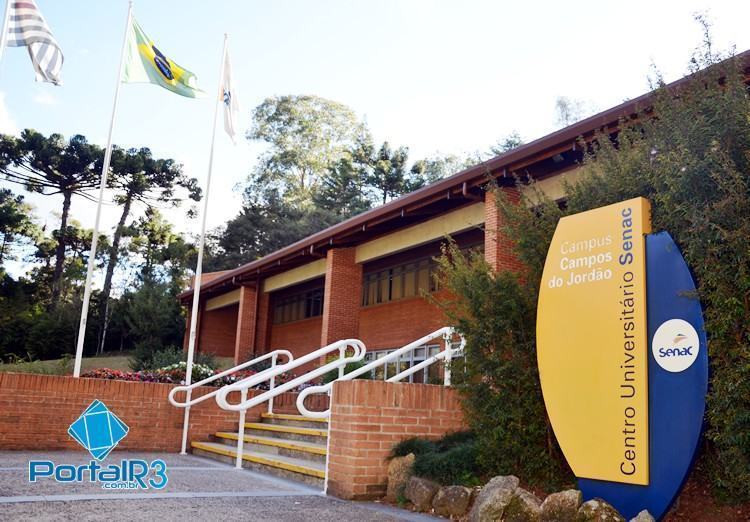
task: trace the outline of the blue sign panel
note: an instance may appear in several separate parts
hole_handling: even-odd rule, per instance
[[[691,274],[677,246],[667,232],[646,236],[647,290],[647,305],[649,348],[648,368],[650,445],[650,464],[649,485],[643,486],[579,478],[579,485],[585,500],[598,497],[605,499],[629,519],[645,508],[658,520],[664,516],[675,499],[686,479],[696,453],[702,429],[708,381],[708,359],[706,338],[701,308]]]

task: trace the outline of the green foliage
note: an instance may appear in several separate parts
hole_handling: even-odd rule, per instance
[[[679,94],[660,85],[654,96],[653,117],[643,115],[635,122],[624,122],[615,142],[610,136],[599,136],[585,157],[579,182],[568,187],[565,210],[533,190],[517,206],[498,191],[497,200],[505,224],[501,232],[513,242],[515,253],[526,266],[524,274],[493,273],[479,256],[467,257],[451,247],[441,261],[446,286],[456,298],[444,305],[449,318],[467,338],[465,368],[455,373],[470,425],[477,435],[480,462],[488,473],[513,473],[539,485],[565,483],[569,475],[546,420],[537,376],[534,337],[537,294],[544,262],[556,223],[562,215],[579,212],[642,195],[651,201],[653,230],[668,230],[679,246],[693,272],[705,315],[712,372],[706,413],[708,445],[701,465],[720,494],[730,501],[750,500],[750,333],[750,116],[750,99],[739,64],[734,57],[722,62],[707,46],[694,56],[690,79],[679,87]]]
[[[478,460],[478,448],[475,435],[469,431],[449,433],[436,441],[415,437],[403,440],[396,444],[392,449],[389,459],[405,456],[411,454],[415,454],[414,471],[415,475],[433,480],[444,485],[463,485],[472,487],[481,483],[478,476],[482,469]]]
[[[0,136],[0,163],[3,167],[1,172],[9,182],[20,184],[29,191],[47,195],[63,195],[61,222],[56,240],[54,269],[51,278],[51,304],[55,305],[60,300],[63,273],[67,243],[68,220],[73,195],[79,195],[96,188],[99,170],[101,169],[102,150],[98,146],[89,144],[84,136],[76,135],[66,141],[61,134],[52,134],[47,137],[31,129],[25,129],[19,138],[7,135]]]
[[[253,126],[248,132],[248,139],[266,142],[269,146],[260,158],[255,172],[263,186],[281,182],[295,199],[306,199],[328,169],[352,149],[362,128],[352,110],[343,104],[315,96],[283,96],[268,98],[253,111]]]
[[[680,89],[678,97],[661,85],[654,107],[657,118],[646,119],[620,133],[618,149],[608,139],[598,139],[598,145],[586,159],[582,181],[569,189],[569,211],[580,211],[636,196],[644,196],[651,200],[653,230],[667,230],[677,243],[692,270],[704,309],[711,367],[706,436],[712,445],[703,457],[713,483],[723,495],[732,500],[750,500],[750,462],[750,251],[747,246],[750,235],[750,102],[740,63],[734,57],[715,65],[723,57],[713,54],[708,38],[705,46],[696,53],[692,61],[693,77]]]
[[[478,483],[477,473],[480,468],[478,464],[478,445],[474,442],[464,442],[448,448],[442,451],[428,452],[417,456],[413,468],[415,475],[432,480],[444,485],[461,485],[472,486]]]
[[[435,452],[437,448],[434,442],[429,440],[416,437],[412,437],[401,441],[394,446],[391,452],[390,458],[401,457],[405,456],[411,453],[418,455]]]
[[[514,474],[535,485],[554,487],[569,479],[569,474],[558,448],[551,443],[552,431],[547,421],[537,371],[535,349],[535,319],[536,285],[521,275],[508,272],[493,273],[480,252],[470,252],[465,254],[451,243],[439,260],[442,284],[455,298],[438,302],[451,322],[456,325],[466,338],[465,358],[454,361],[453,382],[461,393],[469,424],[476,437],[475,443],[466,442],[477,452],[478,475]],[[508,212],[519,212],[513,204],[508,204]],[[552,223],[552,219],[545,220],[542,215],[541,223]],[[508,202],[500,201],[501,208]]]
[[[139,342],[135,347],[131,355],[129,362],[130,368],[135,371],[152,371],[169,367],[180,364],[185,364],[187,354],[181,349],[175,346],[171,346],[158,350],[154,350],[153,347],[144,342]],[[199,353],[194,354],[194,364],[212,368],[216,368],[216,360],[213,354]]]
[[[33,221],[31,217],[31,207],[24,200],[23,195],[15,195],[8,189],[0,189],[0,267],[6,259],[17,259],[13,252],[13,246],[24,239],[33,241],[42,233]]]

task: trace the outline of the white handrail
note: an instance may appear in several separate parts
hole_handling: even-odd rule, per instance
[[[339,376],[343,375],[345,366],[350,363],[362,360],[366,352],[366,347],[361,341],[354,339],[338,341],[308,354],[300,358],[229,385],[222,387],[216,395],[216,402],[222,409],[240,412],[235,468],[241,468],[244,442],[245,418],[247,410],[266,401],[271,405],[275,397],[333,369],[339,368]],[[281,385],[274,387],[275,377],[307,363],[315,361],[333,351],[338,351],[340,355],[337,359],[301,376]],[[248,389],[267,380],[271,381],[271,389],[253,397],[248,400],[247,395]],[[227,400],[228,394],[236,391],[240,391],[241,397],[239,404],[230,404]],[[347,357],[347,353],[351,347],[353,354]]]
[[[185,402],[178,402],[174,397],[177,393],[182,392],[186,393],[198,387],[206,385],[218,379],[229,375],[270,358],[272,359],[272,366],[269,368],[258,373],[257,376],[276,366],[276,360],[279,355],[283,355],[287,357],[287,363],[294,360],[293,355],[287,350],[280,349],[270,352],[217,374],[189,385],[178,386],[172,389],[167,398],[174,407],[187,407],[201,402],[216,395],[221,388],[217,388],[216,390]]]
[[[405,370],[387,379],[386,382],[398,382],[407,377],[441,360],[448,361],[444,370],[444,384],[447,386],[451,384],[451,372],[450,363],[453,357],[462,354],[465,346],[465,340],[463,336],[460,337],[460,344],[457,349],[453,349],[449,335],[446,339],[446,345],[444,350]]]
[[[445,359],[449,361],[452,356],[451,340],[455,330],[451,327],[443,327],[384,356],[340,377],[335,380],[350,380],[367,373],[378,367],[398,359],[403,355],[421,347],[435,338],[442,337],[446,344],[446,349],[440,353],[441,357],[434,356],[413,367],[406,370],[389,379],[388,382],[397,381],[412,374],[419,370],[428,366],[441,359]],[[330,404],[328,409],[323,411],[312,411],[307,409],[304,404],[305,399],[310,395],[330,392],[333,382],[322,385],[309,387],[300,392],[297,399],[297,408],[306,417],[326,419],[330,417]],[[444,375],[446,385],[450,385],[450,370],[447,366]],[[463,349],[464,341],[462,336],[459,350]]]
[[[341,376],[346,365],[353,362],[361,361],[365,356],[366,348],[363,342],[355,339],[348,339],[335,342],[288,363],[244,379],[233,384],[222,387],[216,395],[217,404],[223,409],[231,411],[243,411],[271,399],[308,381],[335,369],[339,369]],[[303,375],[249,399],[236,404],[230,404],[227,400],[227,396],[232,392],[245,390],[305,364],[315,361],[333,351],[339,351],[339,358]],[[354,351],[353,355],[346,355],[350,348]]]

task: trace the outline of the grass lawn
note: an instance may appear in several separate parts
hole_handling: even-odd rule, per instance
[[[71,357],[70,359],[59,359],[11,364],[0,364],[0,372],[37,373],[41,374],[62,375],[72,375],[74,361]],[[126,352],[115,355],[107,355],[96,357],[84,357],[82,361],[82,373],[91,370],[99,368],[107,368],[124,371],[129,371],[130,369],[128,362],[130,355]],[[233,364],[233,359],[229,357],[215,357],[218,369],[225,369],[230,368]]]

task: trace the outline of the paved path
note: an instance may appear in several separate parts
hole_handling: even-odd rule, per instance
[[[309,521],[428,521],[434,518],[412,513],[376,503],[348,502],[325,496],[318,490],[308,486],[247,470],[237,470],[228,465],[190,455],[113,452],[103,464],[117,463],[122,459],[164,460],[167,464],[169,482],[162,490],[105,490],[97,483],[59,483],[45,477],[33,484],[28,481],[28,460],[51,460],[57,464],[89,464],[88,454],[81,452],[61,452],[0,452],[0,520],[69,520],[82,521],[112,519],[175,521],[196,520]]]

